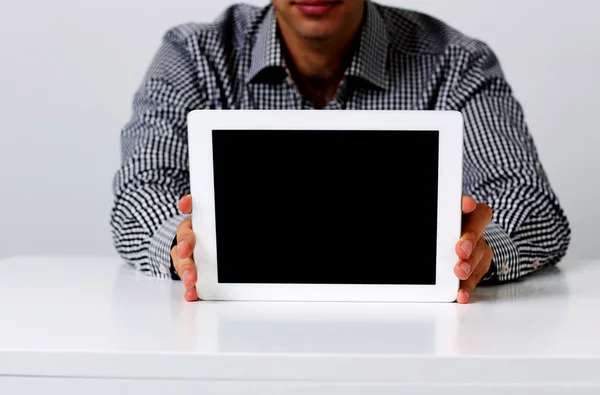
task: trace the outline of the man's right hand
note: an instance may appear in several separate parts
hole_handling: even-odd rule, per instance
[[[185,288],[185,300],[189,302],[193,302],[198,300],[198,296],[195,284],[196,284],[198,275],[196,265],[193,259],[193,252],[196,244],[196,240],[191,223],[191,218],[185,218],[178,227],[176,239],[177,245],[171,249],[171,257],[176,271],[182,281]],[[191,214],[192,210],[192,202],[191,195],[186,195],[179,201],[178,206],[179,210],[185,214]]]

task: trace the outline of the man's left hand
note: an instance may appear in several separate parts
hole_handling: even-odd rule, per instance
[[[456,252],[459,258],[458,262],[454,269],[455,275],[461,280],[460,287],[457,297],[457,302],[463,304],[467,304],[474,289],[488,271],[492,261],[492,251],[485,240],[484,231],[489,224],[492,218],[492,209],[487,205],[483,203],[478,203],[472,198],[467,196],[463,196],[462,201],[462,211],[463,215],[462,226],[462,236],[456,246]]]

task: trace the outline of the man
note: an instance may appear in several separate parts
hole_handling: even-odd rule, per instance
[[[133,116],[122,132],[122,165],[114,179],[115,201],[111,221],[116,248],[123,258],[148,274],[182,280],[187,301],[197,301],[197,272],[192,253],[196,242],[189,217],[192,209],[189,193],[186,116],[193,109],[324,109],[459,110],[465,116],[463,234],[456,246],[457,262],[454,272],[461,282],[456,301],[466,304],[478,283],[511,281],[557,263],[565,255],[570,239],[569,225],[541,165],[521,109],[504,77],[494,53],[482,42],[465,36],[441,22],[423,14],[383,6],[364,0],[272,0],[272,4],[261,8],[244,5],[231,6],[215,23],[182,25],[168,32],[134,100]],[[398,248],[409,248],[418,244],[404,239]],[[415,206],[406,210],[418,208],[419,191],[414,191]]]

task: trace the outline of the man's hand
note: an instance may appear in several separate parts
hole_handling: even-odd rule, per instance
[[[477,285],[488,271],[492,261],[492,251],[485,241],[484,232],[492,218],[492,209],[487,205],[483,203],[478,203],[473,199],[463,195],[462,202],[462,210],[463,214],[462,229],[462,236],[456,246],[456,250],[459,260],[454,270],[455,275],[461,280],[460,285],[460,289],[457,296],[457,302],[463,304],[468,303],[471,295]]]
[[[197,269],[193,257],[193,253],[196,243],[196,239],[191,224],[191,219],[187,218],[180,223],[177,232],[177,245],[171,249],[171,257],[175,268],[185,288],[185,300],[189,302],[198,301],[198,296],[195,284],[197,281]],[[186,214],[191,214],[192,210],[192,202],[191,195],[186,195],[179,201],[178,206],[179,210]]]

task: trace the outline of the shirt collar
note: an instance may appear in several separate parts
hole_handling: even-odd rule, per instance
[[[259,26],[256,35],[256,40],[252,51],[251,64],[246,80],[247,83],[251,82],[264,70],[270,68],[280,69],[285,71],[285,65],[281,45],[277,35],[277,26],[274,8],[270,6],[262,22]]]
[[[347,70],[346,75],[355,77],[367,81],[380,88],[384,89],[388,88],[388,79],[386,67],[388,43],[388,37],[385,23],[376,7],[371,1],[366,1],[365,20],[360,32],[360,41]],[[252,82],[264,69],[273,68],[285,72],[285,63],[280,42],[277,33],[277,26],[274,8],[270,6],[256,34],[256,40],[252,51],[251,64],[246,80],[247,83]]]
[[[388,88],[387,63],[388,37],[385,22],[376,7],[371,1],[367,1],[365,19],[360,34],[360,41],[345,75],[357,77],[367,81],[380,88],[384,89]]]

